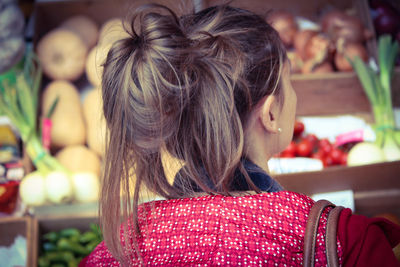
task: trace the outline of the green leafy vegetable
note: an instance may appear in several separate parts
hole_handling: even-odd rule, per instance
[[[391,85],[394,68],[395,59],[399,51],[399,45],[396,41],[392,41],[391,35],[384,35],[379,38],[378,43],[378,59],[379,71],[377,72],[367,65],[358,57],[353,60],[348,59],[351,63],[356,73],[371,104],[375,119],[376,143],[383,149],[386,159],[390,161],[395,160],[400,160],[399,132],[396,128],[392,104]]]
[[[67,170],[53,157],[44,149],[37,131],[37,117],[39,88],[41,83],[42,72],[37,60],[32,52],[28,52],[21,64],[15,66],[7,72],[0,75],[0,113],[5,114],[18,129],[22,140],[25,144],[26,150],[36,168],[45,175],[52,171],[58,171],[67,172]]]

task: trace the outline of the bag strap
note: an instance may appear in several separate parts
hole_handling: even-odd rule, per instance
[[[303,257],[303,266],[314,266],[315,254],[315,247],[318,228],[320,217],[323,211],[328,207],[333,207],[333,209],[328,213],[327,218],[327,222],[325,239],[327,264],[328,267],[339,267],[339,259],[337,253],[337,229],[338,221],[341,211],[345,208],[340,206],[336,206],[330,202],[326,200],[318,200],[311,209],[308,219],[305,232],[304,248]]]
[[[338,221],[341,211],[345,208],[341,206],[336,207],[330,211],[327,222],[326,231],[325,243],[326,245],[326,251],[327,265],[330,267],[335,267],[339,266],[339,259],[337,253],[337,229]]]
[[[326,200],[318,200],[313,206],[310,211],[306,226],[304,240],[303,262],[303,266],[309,267],[314,266],[315,256],[315,247],[319,221],[322,213],[327,207],[335,207],[335,205],[330,202]],[[331,221],[330,226],[336,221]],[[334,230],[330,230],[331,233]],[[335,239],[335,245],[336,243],[336,237]],[[332,226],[329,228],[332,229]],[[325,243],[328,244],[328,242]],[[336,228],[335,231],[336,233]]]

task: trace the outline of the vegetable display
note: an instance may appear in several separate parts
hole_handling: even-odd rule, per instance
[[[38,99],[39,90],[41,79],[41,69],[37,62],[33,53],[29,51],[24,60],[24,66],[14,66],[11,70],[0,76],[0,111],[5,114],[19,131],[21,138],[25,145],[27,152],[36,168],[43,174],[47,174],[53,171],[66,171],[66,169],[52,156],[43,147],[37,131],[37,121]]]
[[[397,137],[400,135],[399,131],[396,127],[392,105],[391,86],[395,60],[399,50],[399,45],[396,41],[392,41],[392,37],[389,35],[382,35],[378,41],[378,62],[379,70],[375,71],[372,67],[366,64],[357,56],[353,60],[349,59],[355,70],[372,107],[375,120],[376,145],[382,149],[386,160],[389,161],[400,160],[400,141]]]
[[[293,140],[288,146],[288,147],[279,154],[279,157],[283,158],[304,157],[316,159],[320,160],[323,164],[324,167],[328,167],[338,165],[347,165],[347,150],[345,147],[337,146],[333,144],[326,138],[322,139],[318,139],[316,135],[312,134],[303,135],[306,126],[301,122],[296,120],[294,128],[294,135]]]
[[[49,118],[52,122],[51,135],[51,145],[55,147],[60,148],[72,145],[83,145],[86,140],[86,130],[81,103],[80,102],[80,95],[78,89],[70,82],[62,80],[56,80],[48,84],[44,90],[42,96],[42,114],[48,114],[52,107],[52,103],[59,99],[57,105]]]
[[[102,234],[99,228],[96,224],[90,223],[90,230],[82,232],[75,228],[67,228],[57,232],[55,231],[49,232],[43,235],[41,239],[40,256],[38,260],[38,266],[41,267],[62,266],[69,267],[76,267],[82,259],[90,253],[103,239]]]
[[[11,70],[0,76],[0,110],[9,117],[18,130],[27,152],[37,170],[23,178],[20,187],[20,195],[23,202],[29,206],[39,206],[48,203],[58,204],[76,200],[82,202],[96,201],[98,197],[99,187],[98,179],[100,167],[98,156],[93,152],[89,151],[93,164],[85,165],[86,169],[78,169],[68,164],[61,164],[43,145],[38,129],[37,121],[38,99],[38,93],[41,80],[41,69],[33,53],[28,52],[22,65],[15,66]],[[60,90],[53,94],[54,98],[47,97],[44,102],[46,114],[55,119],[50,115],[61,116],[60,111],[70,112],[71,121],[76,124],[79,118],[71,110],[74,98],[78,102],[75,107],[82,114],[78,93],[67,95],[67,91]],[[77,163],[82,165],[82,157],[75,153],[73,157],[81,160]],[[63,120],[54,121],[57,130],[57,123],[65,123],[69,121]],[[86,137],[84,130],[80,137],[84,143]],[[66,136],[61,142],[71,140],[72,136]],[[81,123],[84,128],[83,116],[81,114]],[[63,126],[63,131],[69,131],[68,127]],[[82,196],[82,192],[86,193],[87,197]],[[88,186],[93,193],[88,192]],[[67,83],[65,80],[58,83]],[[94,181],[93,176],[98,180]]]
[[[277,30],[282,41],[289,50],[288,55],[292,68],[292,73],[301,73],[305,74],[314,73],[328,73],[336,71],[353,71],[352,65],[345,58],[345,54],[351,58],[358,56],[366,62],[368,59],[368,54],[364,43],[374,35],[370,32],[357,17],[349,15],[343,11],[339,10],[332,10],[323,14],[320,19],[319,24],[306,19],[308,26],[302,26],[301,19],[302,19],[285,10],[278,10],[273,12],[267,17],[267,21]]]

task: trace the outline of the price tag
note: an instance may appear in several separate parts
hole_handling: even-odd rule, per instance
[[[325,199],[329,201],[338,206],[342,206],[346,208],[350,208],[354,213],[355,208],[354,199],[354,192],[351,190],[343,190],[345,191],[340,191],[321,193],[315,194],[310,197],[315,201],[317,201],[321,199]]]
[[[42,144],[46,151],[49,151],[51,143],[51,134],[52,122],[50,119],[46,118],[45,117],[42,121]]]

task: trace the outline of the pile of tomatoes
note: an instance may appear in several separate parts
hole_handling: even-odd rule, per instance
[[[279,157],[289,158],[298,157],[307,157],[321,160],[324,166],[325,167],[339,165],[347,165],[347,149],[343,147],[338,147],[333,144],[326,138],[322,139],[318,139],[315,134],[310,134],[304,135],[304,125],[301,121],[296,121],[295,123],[293,139],[289,145],[285,150],[280,153]]]

